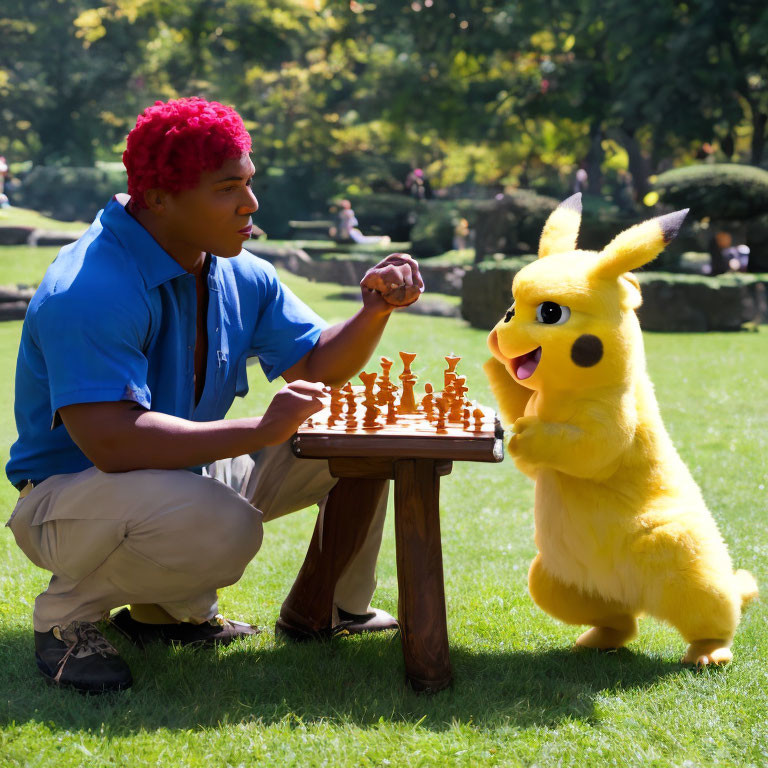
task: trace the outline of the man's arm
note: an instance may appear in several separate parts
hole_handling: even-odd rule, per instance
[[[342,385],[360,372],[373,353],[381,337],[390,315],[397,307],[406,306],[416,301],[424,288],[416,261],[407,254],[392,254],[366,273],[361,283],[363,306],[352,318],[324,330],[312,350],[282,375],[289,382],[299,379],[322,382],[334,386]]]
[[[274,397],[264,415],[260,417],[204,422],[195,422],[147,410],[129,401],[75,404],[59,409],[64,426],[76,444],[96,467],[105,472],[121,472],[142,469],[177,469],[205,464],[216,460],[244,454],[287,441],[305,419],[323,407],[324,389],[322,385],[305,381],[294,381],[281,389]]]

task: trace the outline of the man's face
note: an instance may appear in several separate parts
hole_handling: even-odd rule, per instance
[[[166,224],[172,229],[175,239],[190,248],[228,258],[236,256],[241,252],[244,242],[251,236],[251,215],[258,210],[258,203],[250,187],[255,169],[247,153],[241,156],[229,159],[217,170],[202,173],[197,186],[174,194],[167,194],[165,200]]]

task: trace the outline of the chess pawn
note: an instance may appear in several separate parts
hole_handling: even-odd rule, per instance
[[[434,401],[433,387],[431,383],[425,383],[425,390],[426,393],[421,402],[422,407],[428,421],[431,423],[433,419]]]
[[[470,425],[470,410],[466,406],[463,410],[463,414],[462,425],[464,430],[468,430]]]
[[[474,432],[482,432],[482,424],[484,417],[484,412],[480,408],[476,406],[473,411],[472,415],[474,419]]]

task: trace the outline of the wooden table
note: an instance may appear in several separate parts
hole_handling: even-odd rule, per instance
[[[428,434],[415,428],[362,433],[328,429],[323,422],[301,427],[291,442],[295,454],[301,458],[328,459],[331,475],[341,478],[329,495],[322,521],[318,519],[304,564],[281,610],[281,620],[318,637],[331,631],[334,589],[339,576],[363,543],[386,482],[394,479],[396,548],[399,597],[398,612],[407,681],[417,691],[437,691],[448,687],[452,680],[447,631],[439,514],[439,478],[450,473],[453,461],[501,462],[503,455],[502,430],[493,410],[483,408],[484,418],[479,432],[452,427],[444,435]]]

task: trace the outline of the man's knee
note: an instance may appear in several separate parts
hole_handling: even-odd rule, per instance
[[[138,528],[128,533],[128,545],[163,567],[202,576],[208,575],[221,582],[220,587],[237,580],[248,563],[260,548],[262,540],[262,514],[230,488],[211,478],[199,478],[199,482],[188,488],[184,498],[174,500]]]
[[[232,583],[240,578],[244,569],[259,550],[263,539],[262,514],[242,497],[214,480],[196,506],[196,515],[201,525],[206,531],[199,543],[201,547],[201,555],[205,561],[218,570],[227,583]]]

